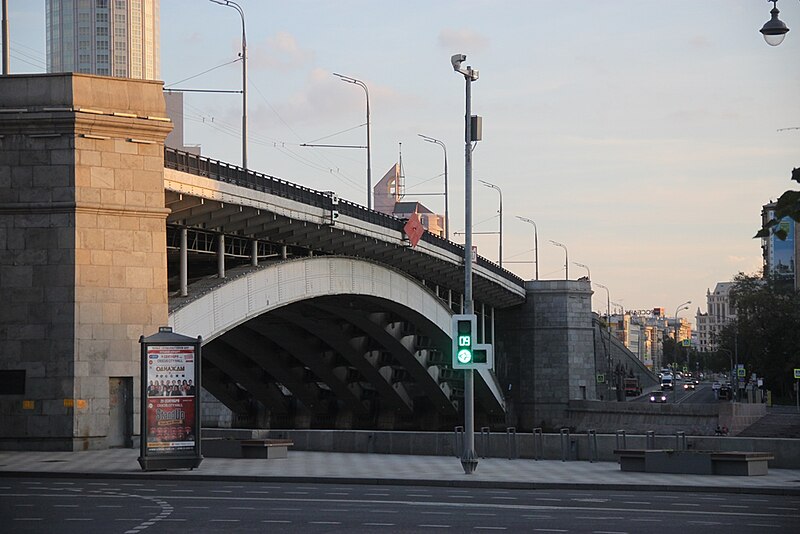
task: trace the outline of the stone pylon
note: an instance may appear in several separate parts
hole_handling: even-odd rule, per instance
[[[0,76],[0,314],[0,448],[71,450],[131,445],[138,431],[139,337],[153,333],[168,320],[166,238],[163,175],[164,139],[173,126],[166,116],[161,82],[145,81],[68,73]]]

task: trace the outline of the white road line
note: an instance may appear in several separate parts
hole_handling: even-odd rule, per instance
[[[474,527],[474,530],[507,530],[507,527],[487,526],[478,526]]]
[[[12,520],[17,521],[42,521],[43,519],[44,518],[36,517],[32,517],[28,518],[15,518]]]
[[[292,522],[288,520],[287,520],[262,520],[263,523],[271,523],[288,524]]]
[[[245,494],[269,494],[272,492],[268,491],[246,491]]]
[[[722,504],[721,503],[720,508],[731,508],[742,509],[746,509],[750,508],[750,506],[744,505],[730,505]]]
[[[558,529],[551,529],[535,528],[534,531],[541,532],[568,532],[568,530]]]
[[[186,506],[185,509],[209,509],[209,507],[207,506]]]
[[[287,495],[307,495],[310,493],[306,491],[286,491],[288,492],[283,492]]]
[[[451,525],[433,524],[419,524],[421,525],[417,525],[417,527],[422,528],[451,528]]]
[[[365,493],[364,496],[372,497],[383,496],[388,496],[391,494],[387,493]]]
[[[188,489],[173,489],[169,491],[175,492],[190,493],[194,493],[194,490]]]
[[[309,524],[324,525],[339,525],[342,523],[338,521],[310,521]]]
[[[258,508],[254,507],[228,507],[229,510],[255,510]]]
[[[64,521],[92,521],[95,519],[91,518],[65,518]]]
[[[770,506],[772,507],[767,507],[768,509],[775,510],[795,511],[799,509],[796,507],[774,507]]]
[[[770,524],[747,524],[745,525],[750,527],[765,528],[778,528],[779,526],[780,525]]]
[[[371,522],[373,523],[366,522],[368,523],[363,523],[364,526],[395,526],[395,524],[391,523],[383,523]]]
[[[350,495],[350,493],[346,492],[327,492],[323,494],[326,495],[345,496]]]
[[[210,493],[219,493],[230,494],[233,492],[230,490],[210,490]]]
[[[659,519],[641,518],[633,518],[629,521],[636,522],[661,522],[664,520]]]
[[[422,511],[421,514],[428,515],[451,515],[453,514],[449,512],[431,511]]]
[[[535,500],[547,501],[558,502],[562,501],[562,499],[556,498],[535,498]]]
[[[322,512],[345,513],[349,513],[350,511],[349,509],[345,509],[341,508],[339,509],[320,509],[317,511]]]
[[[480,516],[493,517],[497,515],[498,514],[492,513],[468,513],[465,515],[472,516]]]
[[[491,499],[502,500],[517,500],[517,497],[503,496],[492,496]]]
[[[674,506],[685,506],[694,507],[698,507],[701,505],[698,503],[669,503],[669,505]]]

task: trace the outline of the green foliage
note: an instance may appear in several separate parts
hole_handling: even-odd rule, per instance
[[[729,351],[738,362],[745,364],[748,378],[754,372],[765,379],[766,388],[771,389],[776,396],[786,401],[790,398],[793,382],[793,368],[800,368],[800,292],[795,291],[791,285],[779,280],[761,278],[740,273],[734,280],[734,285],[730,292],[732,304],[736,306],[737,319],[726,327],[721,334],[720,345],[723,351]]]
[[[781,195],[776,203],[774,218],[764,224],[754,237],[759,238],[768,237],[771,233],[783,241],[787,236],[786,231],[780,228],[779,223],[784,217],[790,217],[795,221],[800,222],[800,191],[788,190]],[[800,168],[795,168],[792,172],[791,179],[800,183]]]

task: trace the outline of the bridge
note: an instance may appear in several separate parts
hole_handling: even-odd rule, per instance
[[[167,148],[165,152],[165,206],[171,210],[167,218],[168,273],[170,282],[169,323],[179,332],[204,337],[203,386],[245,421],[265,426],[436,428],[453,424],[463,397],[463,374],[452,370],[450,362],[450,315],[462,311],[464,282],[463,247],[426,232],[414,248],[403,232],[404,221],[271,176]],[[490,341],[495,310],[519,305],[526,298],[522,279],[478,256],[473,284],[481,336]],[[481,370],[478,404],[486,413],[503,414],[505,401],[492,371]]]
[[[140,338],[169,323],[180,334],[203,337],[203,386],[248,426],[331,429],[448,430],[461,422],[463,379],[450,366],[450,316],[463,310],[464,247],[428,233],[413,248],[403,232],[403,221],[272,176],[163,148],[171,124],[165,115],[162,83],[68,73],[0,76],[0,299],[7,304],[0,312],[0,447],[72,450],[130,445],[139,428]],[[525,281],[481,257],[474,259],[473,290],[481,340],[495,345],[497,372],[482,371],[476,383],[478,425],[557,426],[568,419],[569,399],[598,399],[604,394],[595,379],[598,372],[631,355],[598,351],[598,329],[591,316],[591,284],[581,280]]]

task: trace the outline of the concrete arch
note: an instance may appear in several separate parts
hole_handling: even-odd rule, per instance
[[[360,295],[384,299],[414,311],[449,337],[451,310],[427,288],[411,277],[380,264],[352,257],[320,256],[268,264],[218,286],[169,314],[169,323],[175,331],[193,337],[200,335],[207,343],[253,318],[297,302],[332,295]]]

